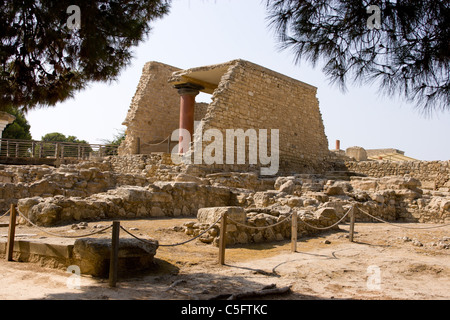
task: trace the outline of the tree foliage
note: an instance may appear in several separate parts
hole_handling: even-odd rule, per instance
[[[10,114],[14,115],[16,118],[14,122],[6,126],[1,136],[5,139],[12,139],[31,140],[32,138],[30,130],[31,126],[30,125],[25,117],[24,113],[17,108],[9,107],[6,111]]]
[[[84,140],[79,140],[77,137],[73,136],[67,136],[67,138],[64,134],[57,132],[53,132],[55,133],[49,133],[43,136],[41,139],[44,142],[66,142],[71,143],[90,144]]]
[[[293,50],[297,63],[304,59],[314,64],[324,63],[323,71],[332,83],[338,83],[344,91],[349,80],[359,84],[379,83],[380,91],[389,95],[400,94],[415,103],[417,107],[426,112],[450,109],[450,2],[438,0],[367,0],[266,0],[270,25],[274,28],[283,49],[289,48]],[[368,5],[377,5],[381,10],[381,29],[369,29],[367,23],[371,15],[367,10]]]
[[[84,88],[92,81],[108,81],[115,80],[123,68],[128,65],[132,56],[131,48],[136,45],[149,33],[151,21],[162,16],[168,12],[170,0],[52,0],[0,0],[0,109],[6,106],[16,106],[26,110],[41,106],[51,106],[73,96],[78,91]],[[72,4],[80,8],[80,28],[69,28],[71,13],[68,9]]]

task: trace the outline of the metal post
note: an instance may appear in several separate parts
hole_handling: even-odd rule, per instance
[[[55,146],[55,152],[54,156],[57,160],[58,159],[59,153],[58,154],[59,148],[59,143],[56,143]]]
[[[219,248],[219,264],[224,266],[225,262],[225,257],[226,241],[226,237],[227,217],[227,213],[223,213],[221,223],[220,229]]]
[[[297,243],[298,225],[298,215],[297,211],[294,211],[292,215],[291,238],[291,250],[292,252],[296,252],[297,250]]]
[[[116,287],[118,270],[118,255],[119,251],[120,231],[120,221],[114,221],[113,223],[112,236],[112,241],[110,261],[109,280],[109,286],[112,287]]]
[[[350,233],[349,238],[350,242],[353,242],[354,240],[354,233],[355,217],[355,213],[354,206],[352,206],[350,213]]]
[[[7,257],[7,261],[13,261],[13,253],[15,236],[16,218],[16,209],[14,204],[11,204],[10,209],[10,218],[8,235],[7,244],[7,251],[6,249]]]

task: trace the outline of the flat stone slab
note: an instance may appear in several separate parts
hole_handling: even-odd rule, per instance
[[[212,207],[208,208],[203,208],[199,209],[197,214],[197,218],[200,223],[208,224],[212,224],[218,220],[222,215],[223,213],[227,213],[228,217],[233,220],[237,222],[244,223],[246,220],[246,214],[244,208],[240,207]]]
[[[35,255],[58,258],[69,259],[71,258],[74,243],[73,239],[59,239],[54,238],[36,239],[17,239],[20,235],[16,235],[16,240],[14,242],[14,252],[19,253],[20,256]],[[0,254],[5,254],[6,252],[7,238],[0,238]]]
[[[41,262],[45,261],[45,265],[50,266],[54,266],[59,268],[74,265],[80,267],[81,273],[99,277],[108,277],[111,251],[111,239],[84,238],[80,239],[47,238],[43,239],[28,239],[26,240],[16,239],[14,243],[14,260],[24,262]],[[159,245],[157,241],[148,239],[145,243],[137,239],[121,238],[119,244],[119,266],[118,271],[119,275],[125,275],[129,273],[144,271],[154,265],[154,257]],[[6,254],[7,238],[0,238],[0,254]]]
[[[74,244],[73,253],[73,258],[80,263],[79,266],[82,274],[89,274],[100,277],[106,277],[109,273],[109,269],[111,250],[111,239],[102,239],[87,238],[83,239],[77,239]],[[123,274],[127,272],[133,272],[142,271],[153,266],[153,258],[159,245],[157,241],[153,240],[147,240],[144,242],[137,239],[120,239],[118,256],[119,258],[119,274]]]

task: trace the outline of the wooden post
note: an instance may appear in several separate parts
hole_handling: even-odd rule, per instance
[[[119,251],[120,231],[120,221],[114,221],[113,223],[112,236],[112,243],[110,260],[109,279],[109,286],[112,287],[116,287],[118,270],[118,255]]]
[[[16,209],[14,204],[11,204],[10,211],[10,218],[8,235],[7,244],[7,251],[6,249],[7,257],[6,255],[7,261],[13,261],[13,253],[15,236],[16,218]]]
[[[291,238],[291,250],[292,252],[296,252],[297,250],[297,245],[298,219],[298,215],[297,211],[294,211],[292,215]]]
[[[225,262],[225,257],[226,241],[226,237],[227,217],[227,213],[223,213],[220,228],[219,248],[219,264],[224,266]]]
[[[166,153],[171,154],[171,135],[168,139],[168,152]]]
[[[350,212],[350,233],[349,238],[350,242],[353,242],[354,240],[354,234],[355,216],[355,210],[353,205]]]

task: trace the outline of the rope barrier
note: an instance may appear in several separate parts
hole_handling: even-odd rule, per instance
[[[330,229],[339,224],[346,218],[352,208],[350,208],[344,216],[338,221],[332,225],[327,227],[317,227],[307,223],[304,221],[300,219],[300,222],[311,228],[319,230],[325,230]]]
[[[244,227],[250,229],[262,230],[265,229],[274,227],[283,223],[290,220],[292,218],[292,214],[294,213],[292,213],[284,219],[274,224],[267,226],[262,227],[250,226],[236,221],[228,217],[227,219],[238,226]]]
[[[403,226],[386,221],[376,217],[370,214],[364,210],[360,208],[356,208],[360,211],[370,217],[376,220],[393,226],[406,229],[411,229],[420,230],[433,229],[445,227],[450,226],[450,224],[446,224],[438,226],[422,227],[416,228],[418,227],[409,227]]]
[[[88,234],[75,236],[67,236],[51,232],[48,231],[38,226],[31,221],[21,212],[20,212],[18,208],[17,207],[17,211],[22,218],[23,218],[30,224],[39,230],[47,234],[58,237],[65,238],[74,239],[79,238],[83,238],[91,236],[105,231],[113,227],[112,226],[112,225],[109,226],[94,232]]]
[[[193,241],[199,238],[205,234],[215,226],[222,218],[221,216],[218,220],[208,227],[208,229],[207,229],[195,237],[191,239],[180,243],[172,244],[159,244],[160,247],[174,247],[183,245]],[[145,243],[150,243],[150,241],[140,238],[136,236],[121,226],[121,229],[128,234],[134,238],[141,241]]]
[[[8,211],[1,216],[0,217],[1,218],[5,217],[9,212],[10,214],[10,208]]]
[[[170,134],[168,137],[161,142],[155,144],[147,143],[141,145],[150,146],[156,146],[161,145],[167,141],[169,140],[167,139],[171,138],[171,136]]]

